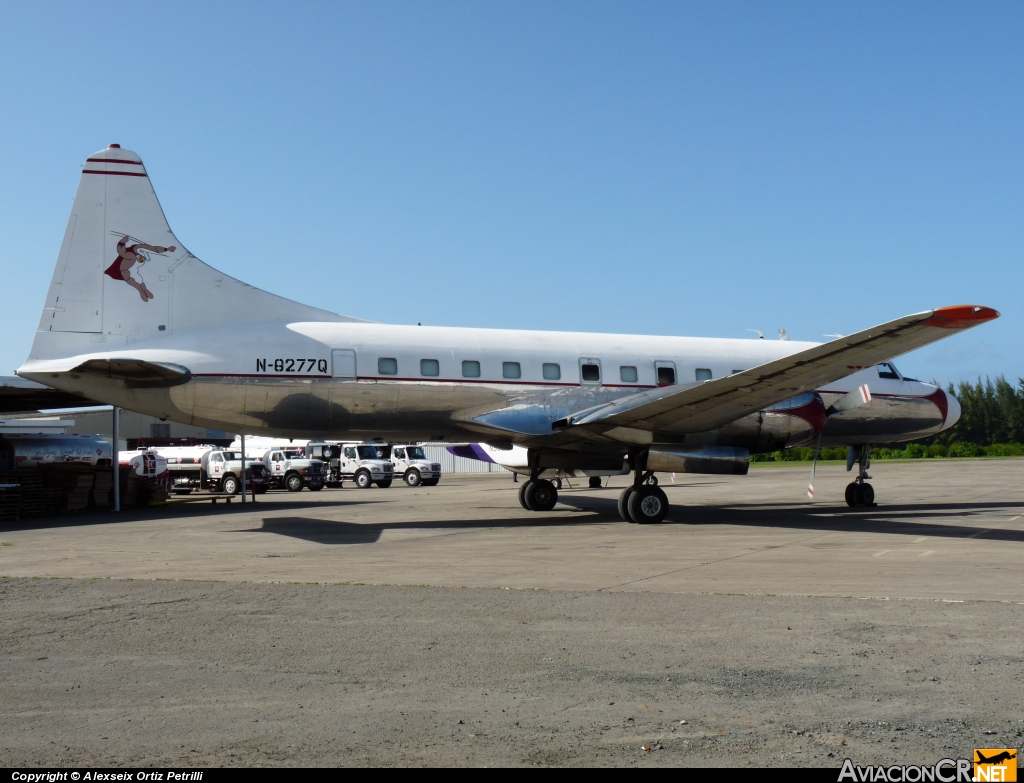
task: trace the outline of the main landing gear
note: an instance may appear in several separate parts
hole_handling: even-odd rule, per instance
[[[845,500],[850,507],[874,507],[875,494],[872,486],[865,481],[871,478],[867,471],[870,466],[869,457],[871,448],[868,444],[855,451],[853,447],[850,447],[848,459],[848,471],[855,462],[858,466],[858,477],[845,488]]]
[[[620,516],[624,521],[642,524],[656,524],[664,521],[669,509],[668,497],[658,485],[657,479],[651,471],[645,472],[637,470],[635,473],[634,484],[623,490],[618,501],[618,508]]]
[[[550,511],[556,505],[558,498],[558,492],[553,482],[547,480],[531,477],[528,481],[522,484],[518,493],[519,502],[525,510],[538,511]]]

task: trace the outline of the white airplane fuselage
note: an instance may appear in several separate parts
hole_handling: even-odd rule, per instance
[[[552,433],[551,422],[608,401],[658,386],[658,370],[670,370],[680,388],[739,372],[810,347],[813,343],[743,339],[697,338],[386,325],[367,323],[300,322],[243,329],[237,333],[177,330],[131,341],[116,351],[111,335],[100,352],[86,342],[72,360],[76,365],[94,358],[128,357],[179,364],[191,370],[191,381],[167,388],[128,388],[113,380],[64,372],[50,373],[30,362],[18,372],[25,377],[158,417],[209,428],[285,437],[400,441],[497,439],[523,444]],[[830,418],[822,439],[824,445],[894,442],[926,436],[954,424],[959,411],[956,401],[936,386],[911,380],[882,378],[872,366],[819,390],[824,405],[867,382],[873,398],[869,404]],[[751,415],[713,431],[686,436],[687,446],[729,445],[759,451],[810,443],[820,428],[807,418],[777,410]],[[582,364],[597,366],[600,381],[583,381]],[[520,378],[504,377],[515,370],[517,364]]]

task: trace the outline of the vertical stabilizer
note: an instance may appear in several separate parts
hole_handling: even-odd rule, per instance
[[[189,253],[171,231],[140,156],[114,143],[86,160],[29,360],[52,359],[106,350],[170,332],[245,323],[355,320],[269,294],[219,272]]]

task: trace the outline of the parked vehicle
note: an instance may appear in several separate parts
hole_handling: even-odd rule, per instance
[[[241,491],[242,472],[241,452],[218,449],[211,449],[201,457],[201,486],[233,495]],[[263,462],[247,459],[245,467],[247,482],[257,494],[265,493],[270,485],[267,469]]]
[[[205,454],[218,447],[211,444],[200,444],[185,446],[153,446],[148,449],[157,452],[167,460],[170,475],[171,491],[177,494],[187,494],[194,490],[199,490],[203,487],[202,472],[202,459]]]
[[[394,478],[394,467],[391,461],[380,458],[374,445],[363,443],[341,443],[339,456],[331,462],[331,478],[339,483],[345,480],[353,480],[358,488],[367,488],[374,484],[381,488],[390,487]]]
[[[396,477],[402,478],[409,487],[422,486],[436,486],[441,478],[441,467],[440,463],[430,461],[426,458],[423,447],[413,444],[399,444],[391,446],[390,457],[393,464]]]
[[[305,485],[312,491],[319,491],[325,486],[327,475],[325,463],[321,460],[308,457],[301,448],[277,447],[264,452],[261,461],[268,471],[271,487],[284,488],[292,492],[300,492]]]

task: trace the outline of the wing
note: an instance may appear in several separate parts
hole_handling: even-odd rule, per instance
[[[645,442],[641,434],[657,432],[683,434],[707,431],[820,386],[998,317],[999,313],[989,308],[968,305],[942,308],[904,317],[815,347],[740,373],[684,389],[666,387],[636,394],[580,413],[554,423],[553,428],[564,430],[560,442],[571,442],[573,433],[585,439],[589,433],[627,442]]]

